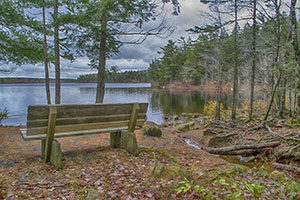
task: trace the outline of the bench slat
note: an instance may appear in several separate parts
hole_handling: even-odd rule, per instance
[[[76,131],[60,133],[55,133],[54,137],[56,138],[69,137],[86,135],[99,134],[104,133],[108,133],[114,131],[128,130],[126,129],[128,128],[126,125],[125,127],[111,128],[101,129],[97,129],[82,131]],[[34,140],[41,140],[46,138],[46,134],[31,135],[27,135],[27,129],[20,129],[21,134],[23,138],[25,141]]]
[[[55,133],[65,132],[78,131],[88,130],[97,129],[117,128],[120,127],[128,127],[129,123],[129,120],[125,120],[127,121],[118,121],[108,122],[92,123],[80,124],[76,124],[60,126],[56,126],[55,129]],[[47,132],[47,127],[40,127],[36,128],[28,128],[27,131],[27,135],[33,135],[46,134]],[[138,119],[136,123],[137,126],[141,126],[144,124],[145,120],[146,119]]]
[[[120,121],[129,120],[131,115],[129,114],[120,114],[122,115],[118,115],[98,116],[79,117],[69,118],[60,118],[56,120],[56,126],[66,125],[77,124],[94,123],[101,122]],[[44,127],[48,125],[48,119],[40,119],[36,120],[28,120],[27,123],[27,128],[36,127]],[[146,113],[141,113],[138,115],[138,119],[145,119],[146,115]]]
[[[131,114],[133,103],[128,103],[130,104],[87,104],[89,105],[83,104],[77,104],[61,105],[57,105],[29,106],[28,109],[28,113],[27,120],[44,119],[48,119],[49,107],[50,106],[56,106],[57,108],[57,119],[62,118],[76,117],[87,116],[113,115],[126,114]],[[146,113],[147,111],[148,103],[138,103],[140,107],[140,113]]]

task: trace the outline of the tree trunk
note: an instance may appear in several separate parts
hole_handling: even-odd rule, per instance
[[[274,41],[277,42],[273,45],[275,45],[275,51],[274,66],[278,71],[279,69],[279,77],[276,84],[275,85],[268,109],[266,114],[264,120],[268,120],[267,119],[271,110],[275,95],[276,91],[281,79],[282,73],[282,72],[279,65],[279,61],[280,43],[280,33],[281,35],[280,28],[280,11],[280,2],[278,5],[278,0],[275,0],[274,5],[275,3],[276,13],[276,24],[274,28],[275,32],[275,36],[276,40]]]
[[[268,120],[267,119],[271,110],[275,95],[277,88],[280,82],[281,76],[281,71],[280,74],[276,84],[273,90],[272,95],[268,108],[267,112],[264,118],[264,120]]]
[[[286,103],[285,99],[286,95],[286,86],[287,80],[286,76],[284,76],[281,89],[280,92],[280,108],[279,117],[282,119],[284,116],[284,112],[286,109]]]
[[[51,104],[50,86],[49,83],[49,70],[48,66],[49,64],[48,57],[48,53],[47,36],[46,21],[45,6],[43,4],[43,23],[44,41],[44,56],[45,74],[45,84],[46,90],[47,104]],[[45,1],[42,2],[45,3]]]
[[[250,100],[249,117],[249,121],[251,121],[252,120],[253,108],[254,95],[255,79],[256,61],[256,0],[253,0],[253,22],[252,39],[252,48],[253,58],[252,67],[251,84]]]
[[[60,71],[60,58],[59,39],[59,31],[58,12],[58,0],[54,0],[54,45],[55,63],[55,104],[60,104],[61,102],[61,88]]]
[[[290,18],[292,30],[292,44],[294,48],[294,53],[297,67],[298,81],[297,85],[298,84],[296,88],[298,88],[300,84],[299,82],[300,80],[300,56],[298,40],[297,27],[297,22],[295,9],[297,2],[297,0],[291,0],[290,13]],[[298,101],[298,105],[300,105],[300,98],[298,98],[297,101]]]
[[[103,103],[104,98],[105,84],[105,76],[106,58],[106,51],[107,39],[106,30],[107,26],[107,22],[104,20],[101,25],[101,34],[100,47],[99,56],[98,73],[97,90],[96,99],[96,103]]]
[[[237,0],[234,1],[235,16],[235,20],[234,37],[234,49],[235,53],[234,58],[234,79],[233,92],[233,96],[232,109],[231,118],[234,119],[236,118],[236,110],[237,104],[238,86],[238,67],[237,46]]]

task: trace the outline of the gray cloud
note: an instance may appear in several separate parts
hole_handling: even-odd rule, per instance
[[[169,13],[167,17],[169,23],[174,25],[176,29],[172,35],[164,39],[153,36],[147,38],[147,39],[142,45],[125,45],[120,48],[120,53],[107,60],[107,67],[118,66],[122,70],[143,70],[147,69],[152,59],[159,57],[157,51],[166,44],[169,39],[175,40],[182,36],[188,37],[190,35],[184,31],[196,25],[200,25],[206,20],[199,18],[198,13],[200,9],[205,9],[207,5],[201,4],[199,0],[181,0],[181,12],[179,16],[173,16]],[[79,58],[73,63],[62,59],[61,64],[61,78],[75,78],[82,74],[92,73],[96,73],[96,70],[90,68],[88,58]],[[29,77],[44,78],[44,66],[42,63],[35,65],[25,65],[18,67],[10,74],[0,74],[0,77]],[[50,77],[54,78],[55,74],[53,65],[51,65],[50,72]],[[149,28],[157,23],[157,22],[152,22],[145,27]],[[168,13],[172,12],[172,6],[167,6]]]

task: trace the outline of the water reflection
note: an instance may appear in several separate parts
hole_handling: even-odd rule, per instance
[[[163,123],[163,115],[186,113],[197,113],[202,112],[207,101],[214,100],[214,97],[200,92],[174,92],[165,90],[151,89],[149,84],[106,84],[104,103],[116,103],[139,102],[149,102],[149,106],[147,114],[148,119],[157,123]],[[44,84],[4,84],[0,86],[0,109],[7,107],[9,112],[9,119],[3,122],[4,125],[26,125],[27,109],[28,105],[46,104]],[[91,104],[95,102],[96,90],[96,84],[94,84],[62,83],[62,104]],[[222,96],[222,102],[227,106],[231,101],[230,96]],[[54,94],[55,87],[51,84],[51,94]],[[54,95],[52,95],[52,102],[54,102]]]

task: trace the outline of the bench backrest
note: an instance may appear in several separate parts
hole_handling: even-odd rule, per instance
[[[60,133],[76,131],[90,130],[99,129],[122,128],[127,129],[130,125],[131,119],[137,109],[138,113],[136,123],[134,126],[142,126],[146,119],[146,115],[147,111],[148,103],[128,103],[124,104],[79,104],[57,105],[37,105],[28,107],[27,126],[27,135],[33,135],[46,134],[47,132],[49,112],[51,107],[55,107],[56,113],[55,133]]]

